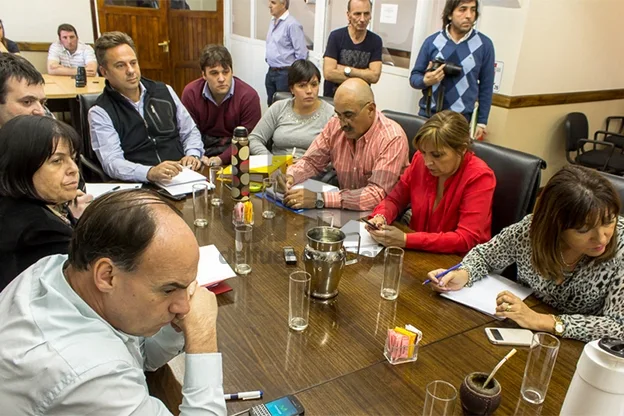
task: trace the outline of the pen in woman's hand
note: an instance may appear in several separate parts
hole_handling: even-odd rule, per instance
[[[450,268],[445,270],[437,275],[436,274],[436,278],[439,278],[444,277],[444,276],[452,271],[456,270],[463,265],[461,264],[463,263],[458,263]],[[431,283],[432,281],[431,279],[427,279],[421,284],[424,285]]]

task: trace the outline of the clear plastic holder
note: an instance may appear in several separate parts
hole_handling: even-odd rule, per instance
[[[412,344],[397,344],[390,333],[395,330],[392,328],[388,330],[386,342],[384,348],[384,355],[390,364],[394,365],[416,361],[418,357],[419,344],[422,339],[422,332],[411,325],[406,325],[405,329],[416,334],[416,341]]]

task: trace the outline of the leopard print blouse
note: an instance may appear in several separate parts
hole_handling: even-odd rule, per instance
[[[618,217],[616,228],[617,248],[615,257],[599,264],[590,257],[585,257],[579,262],[574,271],[566,275],[564,282],[560,285],[539,275],[532,265],[529,232],[532,217],[531,213],[521,221],[506,228],[488,242],[475,247],[466,255],[462,262],[470,277],[469,282],[480,280],[493,270],[501,270],[515,262],[518,267],[518,282],[533,289],[536,297],[561,312],[559,316],[565,325],[563,337],[576,339],[586,342],[608,336],[624,340],[624,217]]]

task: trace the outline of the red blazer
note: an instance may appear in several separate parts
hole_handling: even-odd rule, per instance
[[[430,174],[424,163],[421,153],[417,152],[409,166],[391,192],[375,209],[371,215],[383,214],[388,223],[392,223],[411,201],[412,215],[410,226],[413,231],[407,234],[406,248],[441,253],[466,253],[476,245],[488,241],[491,237],[491,220],[492,202],[496,181],[492,170],[480,159],[471,152],[467,152],[462,163],[456,173],[445,182],[442,198],[434,212],[433,205],[435,201],[438,179]]]

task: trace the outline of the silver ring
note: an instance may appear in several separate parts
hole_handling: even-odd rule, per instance
[[[508,303],[505,309],[505,312],[510,312],[511,310],[511,305],[509,304]]]

